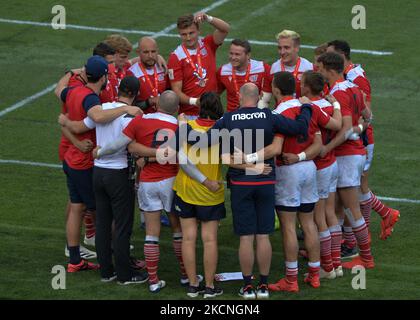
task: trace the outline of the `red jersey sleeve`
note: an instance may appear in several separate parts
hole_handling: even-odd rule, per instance
[[[226,88],[223,83],[222,81],[221,74],[221,68],[222,70],[221,66],[217,71],[216,75],[217,81],[217,90],[218,94],[221,94]]]
[[[315,111],[317,115],[317,120],[318,126],[323,127],[325,128],[328,123],[329,122],[331,117],[325,112],[320,108],[318,106],[314,106],[313,104],[313,111]]]
[[[182,65],[175,53],[171,53],[171,54],[168,61],[168,70],[169,80],[172,81],[183,81]]]
[[[123,132],[126,136],[132,140],[136,140],[136,132],[137,128],[140,124],[141,120],[141,116],[136,116],[126,127],[123,131]]]
[[[213,34],[210,34],[206,36],[203,41],[204,41],[205,46],[209,48],[214,52],[216,52],[216,51],[220,45],[217,45],[214,40]]]
[[[272,67],[265,63],[264,64],[264,70],[265,68],[263,82],[262,91],[269,93],[271,93],[272,89],[271,84],[272,82],[272,78],[270,74],[271,68]]]
[[[366,78],[361,76],[357,76],[353,81],[353,83],[357,85],[360,89],[362,92],[366,94],[366,99],[369,103],[371,100],[371,89],[369,80]]]
[[[341,106],[341,110],[342,116],[352,116],[351,104],[349,95],[342,91],[335,91],[333,95],[340,104]]]

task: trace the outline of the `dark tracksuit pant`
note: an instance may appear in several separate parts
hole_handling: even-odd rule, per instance
[[[94,166],[93,180],[96,202],[96,237],[95,244],[99,263],[101,267],[100,272],[102,277],[107,277],[111,276],[114,270],[112,260],[112,256],[114,253],[115,265],[115,269],[118,281],[128,281],[132,276],[132,271],[130,267],[130,237],[132,232],[134,216],[134,184],[128,178],[128,169],[107,169],[101,168]],[[113,234],[112,230],[112,225],[115,221],[115,230]]]

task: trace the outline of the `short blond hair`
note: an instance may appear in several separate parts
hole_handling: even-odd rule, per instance
[[[117,34],[112,34],[107,37],[104,42],[110,46],[118,53],[127,54],[131,52],[133,48],[132,45],[129,40],[125,37],[121,35]]]
[[[297,32],[290,30],[284,30],[282,31],[276,35],[276,39],[278,40],[282,38],[290,38],[296,43],[294,44],[300,45],[300,36]]]

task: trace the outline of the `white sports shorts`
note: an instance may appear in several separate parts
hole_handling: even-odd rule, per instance
[[[327,199],[330,193],[336,192],[338,176],[338,170],[337,161],[336,161],[328,167],[318,170],[316,175],[317,179],[317,183],[318,193],[320,199]]]
[[[338,177],[337,188],[354,187],[360,187],[360,181],[366,159],[366,155],[350,155],[348,156],[338,156],[336,157],[338,168]]]
[[[170,178],[155,182],[140,182],[138,190],[138,198],[139,206],[141,210],[147,212],[164,210],[169,213],[171,209],[174,193],[172,189],[175,177]]]
[[[302,204],[316,203],[319,199],[317,189],[316,174],[317,170],[313,160],[309,161],[304,161],[291,165],[285,165],[276,167],[275,203],[276,206],[298,207]]]

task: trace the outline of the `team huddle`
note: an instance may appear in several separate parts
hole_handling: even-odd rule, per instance
[[[212,298],[223,294],[223,289],[214,284],[218,265],[218,230],[220,221],[226,217],[225,187],[229,188],[234,232],[241,239],[238,251],[243,282],[238,294],[245,299],[266,299],[275,291],[298,292],[298,255],[308,259],[308,272],[304,276],[304,283],[319,289],[322,279],[332,280],[344,275],[343,270],[359,265],[371,270],[375,265],[371,251],[370,214],[372,209],[382,217],[380,239],[385,240],[390,236],[399,217],[399,211],[386,206],[369,190],[368,177],[374,150],[370,84],[362,67],[351,62],[349,43],[341,40],[330,41],[315,48],[314,64],[299,55],[300,37],[295,31],[284,30],[277,35],[279,58],[271,65],[251,57],[251,45],[247,40],[235,39],[229,44],[229,62],[217,68],[216,53],[230,31],[230,25],[221,19],[202,13],[179,17],[177,23],[181,43],[170,55],[167,61],[160,54],[154,37],[143,37],[138,41],[137,58],[128,59],[134,46],[122,35],[111,35],[97,45],[83,68],[70,70],[58,82],[55,92],[63,105],[59,120],[62,130],[59,153],[67,180],[69,199],[66,211],[66,254],[69,258],[67,271],[99,270],[102,282],[118,281],[122,285],[148,282],[150,293],[159,293],[167,284],[159,275],[161,212],[167,213],[170,222],[173,248],[180,270],[180,284],[186,287],[188,297]],[[282,238],[285,268],[284,278],[269,284],[272,253],[270,238],[278,222]],[[130,255],[136,197],[145,223],[144,262]],[[202,232],[204,276],[197,273],[196,265],[196,243],[198,230]],[[204,38],[199,35],[201,23],[209,23],[215,30]],[[83,221],[85,226],[84,244],[95,247],[96,252],[79,245]],[[253,284],[254,262],[256,258],[259,274],[257,285]],[[219,96],[226,91],[226,107]],[[222,174],[222,166],[227,166],[226,178]],[[303,240],[304,247],[299,248],[298,238]],[[96,257],[99,264],[87,262]]]

